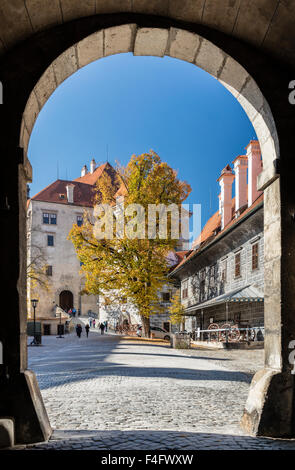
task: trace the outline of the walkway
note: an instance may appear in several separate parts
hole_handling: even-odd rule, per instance
[[[33,448],[76,449],[253,449],[295,448],[295,442],[245,437],[239,427],[239,421],[247,395],[251,376],[247,373],[231,369],[230,360],[219,352],[207,354],[203,351],[190,357],[183,351],[174,350],[163,344],[149,344],[123,340],[114,335],[101,335],[96,331],[92,331],[88,339],[84,335],[80,340],[73,334],[61,339],[53,337],[44,337],[44,347],[30,349],[30,366],[36,373],[52,426],[55,430],[52,438],[48,444],[40,444]]]

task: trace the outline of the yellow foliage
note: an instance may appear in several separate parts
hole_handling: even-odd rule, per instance
[[[168,229],[167,238],[143,239],[132,239],[127,237],[125,232],[120,238],[115,236],[116,227],[111,238],[96,239],[92,230],[96,220],[89,212],[84,215],[82,226],[74,225],[69,235],[69,239],[73,242],[79,259],[83,264],[81,270],[85,279],[85,291],[90,294],[99,294],[108,298],[108,293],[118,291],[118,298],[126,297],[137,308],[140,315],[148,319],[149,315],[160,312],[160,304],[158,292],[162,285],[167,283],[167,275],[170,268],[167,258],[168,253],[175,247],[178,240],[171,239]],[[102,203],[115,203],[114,197],[118,187],[123,185],[125,194],[124,201],[125,206],[134,203],[141,204],[145,209],[147,214],[148,204],[176,204],[179,208],[190,192],[190,188],[188,184],[178,180],[176,172],[155,153],[151,152],[137,156],[133,155],[125,168],[118,169],[116,180],[108,175],[99,179],[95,191],[95,201]],[[125,225],[130,221],[130,216],[125,216]],[[147,233],[147,216],[143,222]]]

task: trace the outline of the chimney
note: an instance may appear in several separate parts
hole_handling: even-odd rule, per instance
[[[246,146],[248,161],[248,207],[250,207],[253,203],[259,196],[262,192],[257,190],[257,176],[261,173],[262,169],[261,152],[259,142],[256,140],[251,140],[247,147]]]
[[[68,203],[73,203],[74,201],[74,189],[75,185],[73,184],[68,184],[66,187],[67,193],[67,197]]]
[[[219,214],[220,216],[222,211],[221,208],[221,192],[218,196],[219,202]]]
[[[93,173],[94,173],[94,172],[96,168],[96,164],[95,159],[92,159],[90,163],[90,172]]]
[[[81,177],[85,176],[88,172],[87,166],[85,165],[84,165],[81,171]]]
[[[247,204],[247,173],[248,161],[247,156],[243,155],[239,155],[241,156],[236,157],[232,163],[234,164],[235,180],[235,212],[239,211],[239,209]]]
[[[218,179],[221,189],[221,198],[220,196],[221,204],[221,230],[231,221],[232,217],[232,184],[234,179],[234,175],[232,169],[229,164],[222,170],[221,175]]]

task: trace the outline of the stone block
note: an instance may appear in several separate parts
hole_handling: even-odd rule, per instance
[[[235,23],[240,4],[240,0],[223,0],[222,2],[214,0],[206,0],[203,11],[202,16],[202,21],[204,24],[227,33],[231,34]]]
[[[135,40],[134,53],[135,56],[154,56],[163,57],[166,51],[169,33],[168,29],[154,28],[140,28],[137,32]]]
[[[11,47],[17,42],[26,38],[33,33],[31,24],[30,19],[28,14],[23,0],[2,0],[0,10],[0,25],[1,37],[6,47]]]
[[[276,220],[279,220],[281,215],[280,192],[280,181],[278,177],[274,182],[267,187],[264,192],[264,221],[265,225],[269,225]]]
[[[107,56],[119,53],[123,53],[132,52],[134,47],[134,40],[137,26],[134,23],[125,25],[108,28],[104,30],[104,55]]]
[[[35,87],[35,91],[38,102],[40,106],[40,108],[42,108],[48,99],[55,90],[57,86],[56,87],[56,83],[53,69],[51,65],[50,65],[44,73],[38,82]]]
[[[48,28],[62,23],[62,14],[60,5],[59,0],[50,0],[50,4],[44,4],[44,0],[26,0],[26,5],[27,9],[34,31],[40,31]]]
[[[95,0],[60,0],[63,17],[64,21],[69,21],[79,17],[90,16],[95,14]]]
[[[103,14],[121,12],[130,12],[132,8],[132,0],[96,0],[96,14]]]
[[[138,13],[142,13],[155,15],[166,16],[168,12],[168,8],[169,0],[133,0],[132,3],[132,11]]]
[[[274,164],[274,160],[279,157],[275,149],[275,145],[271,135],[268,140],[261,144],[261,148],[263,164],[263,171],[258,175],[257,182],[257,186],[258,190],[263,190],[280,176],[276,173],[276,169]]]
[[[195,64],[199,67],[203,69],[215,77],[217,76],[221,67],[222,67],[226,57],[225,53],[220,49],[209,41],[205,39],[201,39],[201,44],[195,60]]]
[[[0,448],[2,448],[13,447],[14,443],[14,423],[13,419],[9,418],[0,418]]]
[[[268,225],[264,224],[264,239],[265,249],[264,258],[265,262],[270,261],[280,256],[281,252],[281,226],[280,219],[278,219]]]
[[[253,122],[256,117],[258,113],[258,112],[254,106],[242,95],[238,93],[237,92],[235,89],[232,89],[232,94],[235,96],[247,115],[250,121]],[[224,86],[229,87],[224,84]]]
[[[81,41],[77,44],[78,68],[83,67],[92,62],[102,57],[103,57],[103,46],[104,48],[103,39],[103,29],[87,37]]]
[[[264,102],[264,98],[258,86],[252,77],[248,76],[247,81],[244,85],[242,90],[239,96],[243,96],[252,106],[256,111],[257,112],[259,112],[263,106]],[[239,102],[239,97],[238,100]]]
[[[221,70],[220,70],[218,78],[221,83],[230,86],[236,92],[236,96],[239,94],[246,82],[250,77],[247,71],[236,61],[231,57],[227,56],[225,63]]]
[[[190,62],[194,62],[195,56],[200,43],[200,38],[197,34],[191,33],[187,31],[175,28],[170,28],[169,40],[168,55],[176,58]]]
[[[203,10],[204,0],[174,0],[171,2],[169,2],[169,10],[168,15],[173,18],[185,21],[201,23],[202,14]]]
[[[30,136],[28,132],[26,127],[24,126],[22,138],[21,146],[24,150],[25,155],[26,154],[28,149],[29,142]]]
[[[72,46],[59,56],[52,64],[56,80],[57,86],[63,82],[67,78],[77,71],[78,67],[76,53],[76,47]]]
[[[29,133],[29,135],[32,131],[34,124],[39,113],[39,106],[35,93],[34,89],[31,93],[27,103],[26,106],[24,113],[24,118],[26,127]]]

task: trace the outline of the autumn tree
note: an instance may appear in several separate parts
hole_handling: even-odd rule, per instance
[[[181,302],[180,290],[176,291],[171,300],[171,304],[169,308],[170,318],[172,324],[180,326],[184,319],[184,315],[185,311],[184,307]]]
[[[74,225],[69,235],[75,247],[79,259],[82,263],[82,270],[85,280],[84,293],[107,296],[111,293],[127,299],[137,309],[142,321],[144,336],[149,335],[149,319],[151,315],[162,311],[158,293],[162,286],[168,282],[167,277],[170,267],[168,255],[176,246],[179,240],[173,216],[164,209],[172,205],[180,215],[182,204],[190,192],[190,185],[179,180],[175,171],[154,152],[150,152],[138,156],[133,155],[126,167],[117,167],[116,176],[107,174],[99,178],[95,191],[95,200],[96,206],[92,215],[88,210],[84,215],[83,226]],[[160,207],[160,213],[155,211],[155,225],[150,223],[149,215],[150,204],[155,208]],[[100,236],[97,235],[97,227],[100,227]],[[166,216],[167,224],[162,223]],[[181,220],[177,220],[178,228]]]

